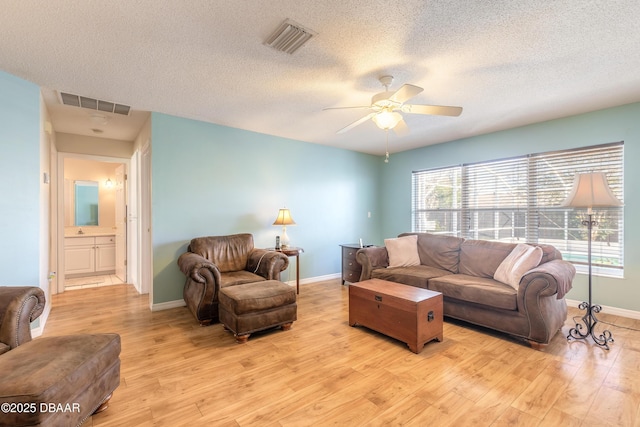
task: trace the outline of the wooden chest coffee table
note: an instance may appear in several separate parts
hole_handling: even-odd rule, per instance
[[[349,325],[354,326],[361,325],[406,343],[413,353],[419,353],[427,342],[434,340],[443,341],[443,298],[441,293],[419,288],[378,279],[371,279],[349,285]]]

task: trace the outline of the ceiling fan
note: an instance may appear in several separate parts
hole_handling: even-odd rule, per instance
[[[381,129],[386,130],[392,129],[396,134],[401,135],[408,133],[408,128],[400,112],[411,114],[458,116],[462,113],[462,107],[425,105],[417,105],[405,104],[405,102],[422,92],[424,88],[409,84],[404,84],[401,88],[394,92],[387,90],[393,81],[393,77],[389,75],[384,75],[379,78],[380,83],[385,87],[385,91],[374,95],[369,106],[337,107],[326,108],[323,110],[340,109],[370,109],[372,112],[341,129],[336,133],[340,134],[346,132],[370,119]]]

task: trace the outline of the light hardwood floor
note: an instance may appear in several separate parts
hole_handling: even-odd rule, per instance
[[[275,330],[253,336],[242,346],[219,324],[201,328],[185,307],[150,313],[148,296],[139,296],[130,284],[79,290],[54,296],[44,336],[80,333],[117,332],[122,336],[121,382],[106,411],[87,420],[86,426],[301,426],[306,425],[375,426],[401,425],[420,426],[640,426],[640,332],[609,326],[615,340],[609,352],[584,341],[567,343],[565,336],[573,324],[571,317],[581,313],[571,308],[569,320],[545,351],[537,351],[511,338],[457,322],[444,321],[444,343],[430,342],[420,354],[411,353],[405,344],[360,327],[348,327],[348,287],[335,280],[303,285],[298,299],[298,319],[290,331]],[[640,321],[601,314],[601,319],[627,328],[640,329]]]

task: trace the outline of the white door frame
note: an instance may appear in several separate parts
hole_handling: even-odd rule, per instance
[[[150,310],[153,306],[153,255],[152,232],[152,186],[151,141],[147,140],[141,148],[137,157],[138,162],[138,188],[137,195],[138,209],[135,211],[139,213],[138,230],[138,241],[139,245],[138,256],[136,259],[139,275],[140,293],[149,293],[149,304]]]
[[[130,169],[130,160],[126,158],[113,157],[82,154],[62,152],[58,152],[57,161],[58,161],[57,174],[57,237],[56,247],[57,249],[57,289],[52,289],[56,293],[60,293],[64,292],[64,273],[65,269],[64,250],[64,160],[68,158],[73,158],[103,162],[118,163],[124,164],[128,174]],[[127,196],[126,204],[131,205],[137,203],[137,189],[133,188],[127,188],[126,192]],[[127,262],[127,277],[136,280],[129,273],[133,263],[137,262],[135,257]],[[138,230],[127,229],[127,234],[134,233],[138,233]],[[129,187],[127,180],[126,185]],[[127,239],[128,243],[131,240]]]

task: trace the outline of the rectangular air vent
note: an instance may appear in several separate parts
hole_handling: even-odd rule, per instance
[[[264,44],[279,51],[291,54],[297,50],[311,38],[318,34],[313,31],[306,28],[289,19],[287,19],[279,26],[265,42]]]
[[[60,100],[62,104],[78,107],[124,115],[129,115],[131,107],[129,106],[106,101],[80,96],[63,92],[59,92]]]

